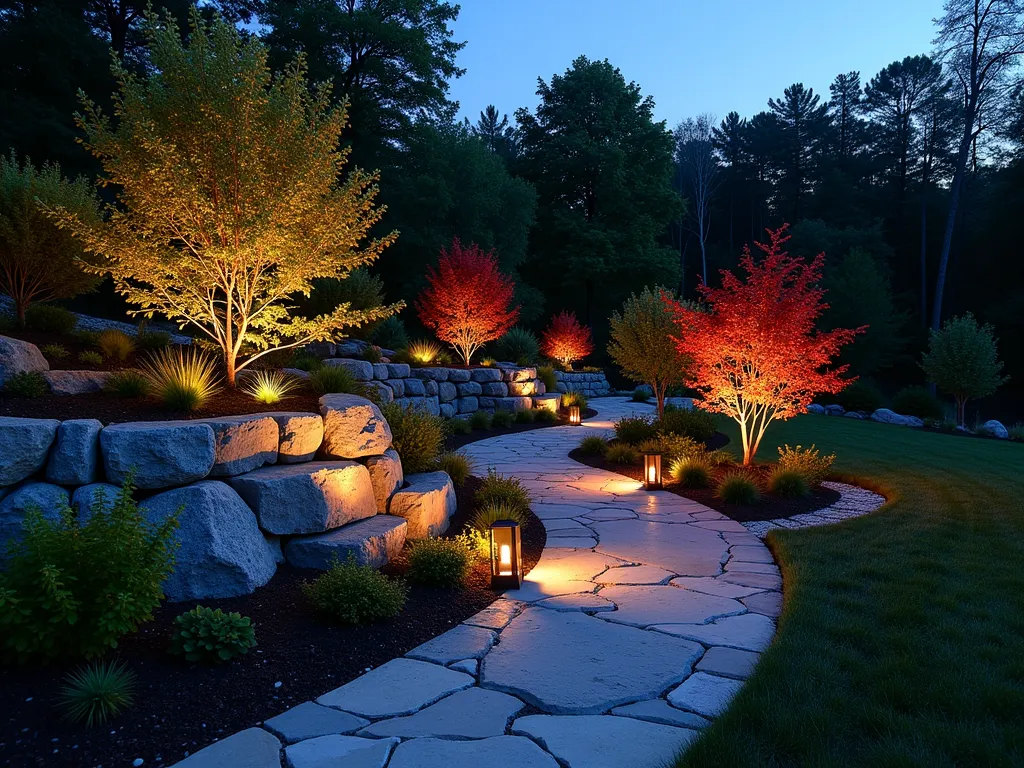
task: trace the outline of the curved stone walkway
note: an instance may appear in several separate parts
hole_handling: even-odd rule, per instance
[[[450,631],[316,699],[200,751],[178,765],[308,768],[331,765],[415,768],[451,765],[592,768],[650,768],[669,763],[732,699],[773,637],[782,602],[780,573],[763,543],[743,526],[702,505],[667,492],[645,492],[636,481],[575,463],[566,456],[587,431],[610,435],[615,419],[649,410],[621,398],[604,398],[594,403],[600,414],[581,428],[564,426],[497,437],[465,447],[479,466],[519,477],[534,497],[533,509],[547,529],[547,544],[538,565],[529,573],[523,586]]]

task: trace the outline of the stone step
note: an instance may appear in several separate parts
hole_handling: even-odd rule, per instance
[[[325,533],[291,538],[284,546],[285,559],[294,566],[305,568],[329,569],[335,558],[344,564],[351,556],[357,564],[380,568],[401,552],[405,543],[408,524],[403,518],[387,515],[377,515]]]

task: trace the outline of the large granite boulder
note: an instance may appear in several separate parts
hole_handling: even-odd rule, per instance
[[[488,382],[481,385],[477,384],[480,389],[478,393],[490,397],[506,397],[509,393],[509,385],[504,382]]]
[[[870,419],[876,422],[904,426],[919,427],[923,426],[923,421],[917,417],[898,414],[889,409],[882,408],[875,411],[871,414]]]
[[[213,467],[216,459],[214,430],[209,424],[197,421],[168,421],[127,423],[107,426],[100,434],[100,447],[107,478],[110,482],[121,485],[133,470],[134,483],[141,489],[159,489],[188,484],[205,478]]]
[[[353,461],[333,461],[266,467],[232,478],[228,481],[255,513],[261,528],[268,533],[282,535],[323,532],[378,513],[370,474],[366,467]]]
[[[24,518],[31,508],[38,509],[48,521],[59,521],[61,510],[69,506],[69,494],[64,488],[48,483],[35,482],[26,484],[6,495],[0,502],[0,565],[6,561],[8,549],[8,542],[21,540]]]
[[[439,405],[439,415],[443,418],[447,419],[454,418],[458,412],[456,403],[452,402],[441,402]]]
[[[50,453],[46,471],[46,478],[50,482],[62,485],[76,486],[92,483],[96,480],[99,458],[99,437],[104,425],[96,419],[65,420],[57,430],[55,443]]]
[[[426,396],[422,397],[412,397],[396,398],[395,403],[403,409],[417,411],[434,416],[440,415],[440,404],[437,396]]]
[[[408,484],[392,496],[389,510],[389,514],[406,519],[409,525],[406,535],[408,539],[412,540],[439,536],[447,530],[450,519],[455,512],[457,504],[454,486],[448,474],[442,471],[410,475],[406,479]]]
[[[319,414],[304,412],[268,412],[260,415],[273,419],[278,428],[277,463],[282,464],[290,464],[306,462],[312,460],[322,444],[324,432],[323,419]]]
[[[384,380],[388,379],[390,374],[389,371],[388,364],[384,363],[372,363],[373,376],[375,380]]]
[[[438,384],[438,395],[441,403],[448,403],[454,400],[458,397],[458,391],[455,384],[448,382],[442,382]]]
[[[392,434],[390,428],[379,409],[372,401],[356,395],[340,394],[329,394],[321,397],[319,403],[324,422],[324,436],[322,452],[326,459],[352,459],[381,454],[392,446]]]
[[[458,413],[471,413],[477,411],[481,406],[481,399],[475,396],[467,396],[458,398],[457,403]]]
[[[432,380],[436,382],[446,381],[449,377],[449,369],[441,367],[425,367],[411,370],[411,376],[423,380]]]
[[[450,368],[448,371],[448,381],[455,383],[463,383],[471,380],[471,369],[463,368]]]
[[[401,460],[397,452],[393,449],[389,449],[381,455],[368,457],[362,461],[369,471],[378,513],[386,514],[391,496],[403,485],[404,475]]]
[[[426,390],[424,380],[420,378],[410,378],[404,381],[404,395],[407,397],[421,397],[426,395]]]
[[[836,404],[832,404],[824,407],[824,411],[826,415],[833,416],[843,416],[845,413],[845,409],[840,405]]]
[[[470,373],[470,377],[472,381],[480,383],[489,382],[496,382],[502,380],[502,371],[497,368],[479,368],[477,369],[472,369]]]
[[[474,381],[469,381],[471,382],[460,383],[456,385],[459,396],[476,396],[482,394],[483,390],[481,383]],[[496,382],[491,382],[489,383],[493,384]]]
[[[38,348],[31,343],[0,335],[0,389],[6,383],[7,379],[15,374],[25,372],[43,372],[49,370],[49,365]]]
[[[344,563],[351,557],[357,564],[380,568],[401,552],[406,540],[407,522],[403,518],[386,515],[377,515],[325,533],[308,536],[297,536],[289,539],[284,548],[285,559],[294,566],[304,568],[329,569],[335,560]]]
[[[536,395],[532,397],[532,403],[533,407],[539,410],[547,410],[557,415],[561,399],[561,395],[557,393],[549,393],[551,394]]]
[[[253,414],[249,415],[226,416],[197,420],[197,423],[206,423],[214,430],[215,448],[215,462],[209,474],[213,476],[232,476],[242,474],[277,461],[280,432],[278,423],[266,414]]]
[[[510,381],[507,386],[509,395],[514,396],[531,396],[535,394],[539,394],[539,381],[532,379],[523,381]]]
[[[77,395],[101,392],[112,373],[105,371],[70,370],[43,371],[42,376],[46,381],[53,395]]]
[[[393,398],[400,398],[404,396],[405,392],[405,382],[409,379],[393,378],[383,382],[393,393]]]
[[[407,364],[401,363],[387,363],[388,374],[388,378],[406,378],[410,376],[411,367]]]
[[[140,504],[140,510],[150,523],[159,524],[180,509],[179,524],[174,536],[180,545],[176,552],[176,566],[163,585],[164,593],[171,602],[233,597],[248,594],[269,581],[276,571],[275,550],[260,531],[254,513],[230,486],[218,481],[203,481],[154,495]]]
[[[323,364],[332,367],[342,367],[347,369],[357,381],[371,381],[374,377],[373,366],[369,361],[347,358],[334,358],[334,359],[323,360]]]
[[[1007,428],[998,420],[988,420],[981,427],[982,434],[987,434],[1000,439],[1008,439],[1009,435]]]
[[[43,468],[46,464],[49,450],[54,441],[61,422],[53,419],[38,419],[14,417],[0,417],[0,486],[9,486],[24,480]]]
[[[112,509],[121,490],[116,486],[106,483],[99,482],[81,486],[75,489],[71,496],[71,506],[76,512],[80,521],[84,523],[91,517],[94,505],[99,502],[101,508],[108,512]]]
[[[493,406],[495,410],[501,410],[515,412],[527,410],[531,410],[533,406],[533,399],[529,396],[510,396],[501,398],[493,398]],[[481,398],[482,405],[485,398]]]
[[[825,415],[825,407],[819,404],[812,403],[806,406],[806,412],[812,414]]]

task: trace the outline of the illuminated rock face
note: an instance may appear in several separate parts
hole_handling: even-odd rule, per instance
[[[456,493],[450,477],[444,472],[432,472],[411,475],[406,478],[407,485],[398,491],[392,496],[389,508],[389,514],[405,518],[409,525],[407,535],[410,540],[439,536],[447,530],[450,519],[456,510]]]
[[[324,422],[324,437],[321,450],[324,457],[331,459],[352,459],[381,454],[392,446],[392,435],[390,427],[377,406],[368,399],[356,395],[330,394],[321,397],[319,403]]]

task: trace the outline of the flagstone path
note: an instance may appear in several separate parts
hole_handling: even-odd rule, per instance
[[[336,689],[255,727],[226,738],[184,760],[180,766],[306,768],[332,765],[401,768],[465,765],[484,768],[513,765],[523,768],[653,768],[668,763],[728,705],[772,639],[782,603],[781,576],[767,547],[742,525],[698,503],[667,492],[645,492],[635,480],[575,463],[566,456],[587,431],[610,436],[615,419],[651,409],[621,397],[593,401],[599,415],[580,427],[555,427],[486,439],[465,447],[482,473],[487,467],[520,478],[535,499],[532,508],[548,531],[544,554],[521,586],[454,629]]]

